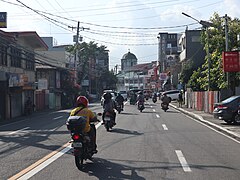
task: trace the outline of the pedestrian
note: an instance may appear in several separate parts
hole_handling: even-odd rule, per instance
[[[28,97],[27,101],[25,103],[24,107],[25,115],[29,115],[33,112],[34,104],[32,102],[31,97]]]
[[[178,96],[178,99],[179,107],[182,107],[183,99],[182,91],[181,91]]]

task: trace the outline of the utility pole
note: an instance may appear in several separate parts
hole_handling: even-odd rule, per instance
[[[115,65],[115,71],[117,75],[118,69],[118,64]]]
[[[228,38],[229,40],[228,35],[228,17],[226,13],[224,17],[225,21],[224,25],[225,27],[225,51],[228,51],[229,50],[228,43]],[[227,84],[228,90],[230,87],[230,76],[229,72],[226,72]]]
[[[74,56],[74,66],[73,70],[74,68],[74,72],[75,84],[77,80],[77,59],[79,51],[79,47],[78,49],[79,43],[79,37],[80,27],[80,22],[78,21],[77,27],[69,26],[67,27],[70,28],[73,30],[73,29],[77,29],[77,33],[73,38],[74,43],[75,41],[75,48],[74,46],[75,51]],[[91,28],[87,28],[81,27],[82,30],[86,29],[88,30]],[[81,38],[80,41],[82,41],[82,37],[80,37]],[[84,49],[82,47],[82,49],[80,51]]]
[[[77,33],[73,38],[74,43],[75,41],[75,45],[74,50],[75,48],[74,57],[74,63],[73,67],[74,73],[74,82],[76,85],[77,81],[77,72],[76,63],[78,52],[79,36],[79,29],[80,23],[78,20],[78,24],[77,27],[69,26],[68,27],[73,29],[77,29]]]
[[[74,58],[74,68],[76,71],[76,61],[78,53],[78,49],[79,39],[79,29],[80,23],[78,20],[77,31],[76,39],[75,50],[76,50]]]

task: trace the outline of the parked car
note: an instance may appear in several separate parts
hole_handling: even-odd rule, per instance
[[[178,90],[168,90],[170,91],[165,91],[161,93],[161,97],[165,94],[169,97],[171,101],[173,100],[177,100],[180,93],[180,91]]]
[[[218,118],[218,119],[223,120],[228,124],[236,123],[239,124],[240,122],[239,118],[238,113],[240,102],[240,95],[236,96],[232,96],[218,103],[216,103],[214,104],[214,108],[213,115]]]
[[[127,96],[127,91],[119,91],[119,92],[123,97],[125,101],[127,101],[128,95]]]

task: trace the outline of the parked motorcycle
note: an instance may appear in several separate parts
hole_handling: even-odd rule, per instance
[[[166,112],[169,108],[168,109],[168,104],[166,103],[161,103],[161,105],[162,109]]]
[[[85,126],[87,121],[86,117],[80,116],[70,116],[67,121],[66,123],[67,127],[71,134],[73,151],[73,155],[75,156],[75,163],[79,170],[80,169],[81,169],[83,165],[83,161],[89,159],[91,159],[94,153],[93,152],[94,147],[90,137],[88,134],[84,132]],[[94,126],[94,124],[89,124],[92,126]]]
[[[144,102],[143,101],[139,101],[137,102],[138,108],[138,110],[141,112],[145,109],[144,104]]]
[[[114,121],[115,123],[114,118],[114,117],[112,113],[108,112],[107,111],[104,115],[103,120],[104,118],[104,125],[107,131],[108,131],[113,128],[114,124],[115,125]]]

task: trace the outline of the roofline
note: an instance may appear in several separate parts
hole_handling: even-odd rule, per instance
[[[30,35],[34,35],[44,47],[44,49],[45,47],[47,51],[48,47],[47,45],[41,38],[37,33],[36,31],[17,31],[13,32],[6,32],[12,34],[13,36],[13,37],[17,35],[25,36]]]

